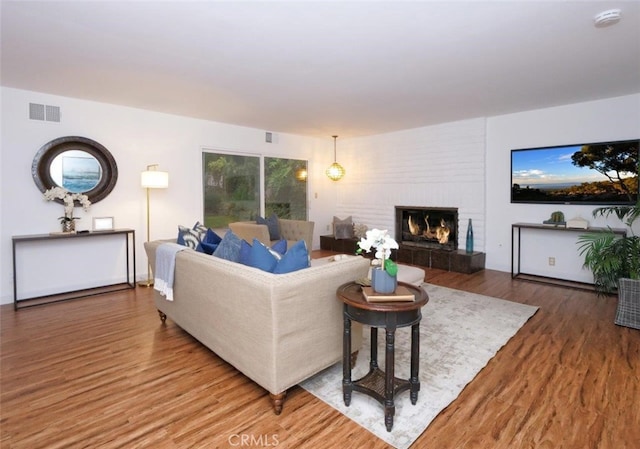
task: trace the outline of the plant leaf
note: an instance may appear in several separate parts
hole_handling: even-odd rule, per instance
[[[396,276],[398,271],[398,267],[397,264],[390,259],[385,259],[384,269],[388,272],[388,274],[392,276]]]

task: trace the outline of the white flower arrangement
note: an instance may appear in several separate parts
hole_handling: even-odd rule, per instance
[[[64,204],[64,216],[59,218],[61,222],[74,220],[73,211],[76,199],[81,205],[85,211],[89,210],[91,203],[87,195],[80,193],[72,193],[61,187],[57,186],[47,190],[43,193],[45,200],[50,201],[58,199],[62,200]]]
[[[397,264],[390,259],[391,251],[393,249],[398,249],[399,247],[398,243],[389,235],[387,230],[372,229],[367,231],[365,236],[358,243],[359,248],[357,252],[359,254],[363,251],[368,253],[371,252],[372,248],[376,250],[374,258],[380,260],[380,267],[392,276],[397,275]]]

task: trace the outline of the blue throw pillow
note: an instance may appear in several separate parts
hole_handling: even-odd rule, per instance
[[[207,243],[214,244],[219,244],[221,241],[223,239],[212,230],[208,229],[204,239],[203,241]]]
[[[203,241],[205,237],[208,230],[208,229],[205,225],[200,223],[198,220],[193,227],[193,230],[198,234],[200,242],[201,241]]]
[[[239,258],[238,262],[241,263],[245,265],[249,265],[249,261],[252,245],[245,240],[242,240],[239,254]]]
[[[205,234],[203,239],[201,240],[200,244],[196,249],[196,251],[203,252],[207,254],[212,255],[217,248],[222,239],[221,237],[217,235],[214,231],[208,228]]]
[[[300,240],[293,245],[282,257],[273,271],[273,273],[282,274],[297,271],[306,268],[310,266],[309,254],[304,240]]]
[[[241,244],[241,239],[231,231],[228,231],[222,239],[213,254],[214,256],[222,258],[230,261],[237,262],[239,261],[239,256]]]
[[[279,258],[279,254],[267,247],[256,239],[254,239],[250,249],[248,260],[246,264],[253,267],[258,268],[264,271],[272,272],[278,263]]]
[[[183,226],[179,226],[179,234],[177,243],[180,244],[191,247],[195,243],[195,251],[205,253],[211,255],[215,250],[222,239],[214,231],[199,223],[197,221],[192,230],[190,230]],[[196,244],[194,238],[198,240]]]
[[[181,245],[186,246],[195,250],[200,242],[199,235],[197,231],[191,229],[184,226],[178,225],[178,231],[177,244]]]
[[[284,255],[287,251],[287,240],[282,239],[275,243],[271,246],[271,249],[275,251],[281,255]]]
[[[273,248],[268,247],[256,239],[253,239],[253,245],[244,240],[241,243],[239,262],[245,265],[258,268],[264,271],[272,272],[278,262],[282,258],[282,254],[277,251]],[[279,246],[281,250],[283,246],[282,242],[277,242],[275,246]]]
[[[211,255],[214,253],[218,246],[218,244],[209,243],[205,242],[200,242],[195,251],[205,253],[209,255]]]
[[[270,240],[279,240],[282,238],[281,235],[279,223],[278,218],[276,214],[272,214],[269,218],[266,219],[262,217],[257,217],[259,218],[255,221],[259,224],[263,224],[267,225],[269,232]]]

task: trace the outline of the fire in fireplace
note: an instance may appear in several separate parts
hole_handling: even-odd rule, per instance
[[[458,208],[426,207],[396,206],[396,239],[399,244],[429,247],[442,249],[453,250],[457,250],[458,234]]]

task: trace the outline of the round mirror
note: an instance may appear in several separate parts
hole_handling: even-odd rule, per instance
[[[117,166],[115,160],[109,151],[99,143],[87,138],[71,136],[56,139],[41,147],[34,158],[32,166],[32,175],[35,183],[42,193],[56,186],[64,188],[73,193],[83,193],[87,195],[91,203],[96,203],[106,197],[113,189],[117,180]],[[62,203],[61,199],[56,199],[57,202]]]

